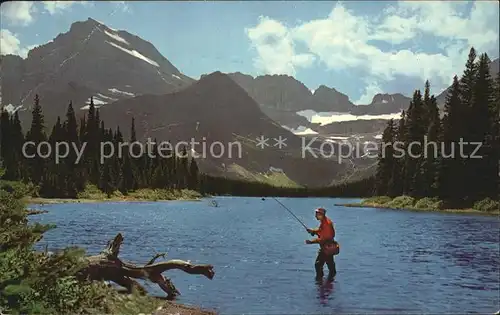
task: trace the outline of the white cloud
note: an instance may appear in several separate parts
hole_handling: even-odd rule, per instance
[[[42,1],[43,4],[45,9],[48,13],[52,15],[61,13],[68,10],[74,5],[93,6],[93,3],[92,3],[88,1]]]
[[[376,81],[377,80],[373,79],[371,80],[365,80],[366,86],[364,94],[362,94],[358,100],[353,103],[357,104],[361,104],[364,105],[369,104],[371,103],[374,95],[381,93],[383,93],[383,91],[380,86]]]
[[[6,55],[10,54],[15,55],[19,55],[25,59],[29,51],[38,45],[31,45],[26,47],[22,47],[20,41],[17,37],[17,35],[6,29],[0,29],[0,55]]]
[[[6,29],[1,29],[0,32],[0,54],[2,55],[15,54],[19,51],[20,47],[20,40],[13,34],[8,30]]]
[[[370,39],[375,40],[380,40],[394,43],[395,44],[399,44],[415,37],[417,31],[416,29],[417,21],[415,17],[407,18],[403,18],[400,16],[394,15],[386,16],[383,22],[377,27],[375,32],[370,36]]]
[[[0,7],[0,16],[6,19],[10,24],[15,25],[20,25],[25,26],[30,24],[35,20],[33,15],[36,11],[33,1],[12,1],[2,3]]]
[[[38,46],[40,45],[29,45],[23,48],[21,48],[19,55],[24,58],[26,58],[29,52],[29,51]]]
[[[130,7],[126,1],[117,1],[113,2],[117,9],[125,13],[131,13],[132,11]]]
[[[486,52],[492,57],[498,58],[499,10],[497,1],[480,1],[474,2],[469,12],[465,12],[468,3],[456,1],[402,1],[388,7],[376,16],[363,16],[347,9],[341,3],[337,3],[327,17],[303,22],[293,27],[286,27],[278,21],[264,18],[248,34],[251,41],[257,48],[258,56],[256,65],[276,73],[293,73],[294,66],[288,64],[297,56],[293,48],[297,42],[305,43],[309,51],[300,55],[314,61],[314,56],[330,70],[356,70],[369,79],[365,92],[359,100],[364,102],[380,91],[380,87],[384,81],[392,80],[399,76],[407,76],[430,81],[432,89],[437,93],[449,85],[453,76],[461,73],[470,47],[474,46],[478,52]],[[402,48],[395,50],[385,50],[375,41],[383,41]],[[438,38],[426,42],[422,46],[422,39],[425,34]],[[270,35],[274,40],[266,40]]]
[[[258,56],[254,61],[255,67],[261,71],[268,74],[282,74],[295,75],[296,67],[308,67],[315,61],[315,57],[311,54],[297,54],[294,45],[293,40],[289,31],[284,25],[267,17],[261,17],[260,22],[256,27],[246,29],[246,32],[253,44],[253,47],[257,50]]]
[[[11,25],[20,26],[27,26],[35,21],[35,15],[38,11],[34,1],[12,1],[8,2],[2,3],[1,7],[1,16],[7,20]],[[74,5],[93,6],[93,3],[89,1],[41,1],[40,3],[45,11],[51,15],[58,14],[68,10]]]
[[[410,1],[398,3],[399,10],[395,11],[400,15],[394,15],[400,17],[411,17],[414,22],[413,26],[416,30],[434,35],[439,37],[450,38],[467,41],[470,46],[473,46],[480,51],[484,51],[489,49],[498,48],[498,44],[494,46],[498,39],[498,32],[499,10],[497,1],[475,1],[470,11],[469,16],[464,16],[462,9],[469,3],[462,1]]]
[[[45,9],[49,14],[53,15],[61,12],[70,8],[74,3],[74,1],[43,1],[43,4]]]

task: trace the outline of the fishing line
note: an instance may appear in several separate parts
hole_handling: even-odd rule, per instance
[[[307,230],[308,229],[306,225],[289,209],[282,203],[274,197],[272,198],[277,202],[286,210]]]

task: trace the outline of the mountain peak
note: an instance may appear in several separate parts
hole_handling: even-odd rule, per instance
[[[99,24],[103,25],[103,24],[96,20],[90,17],[88,17],[86,21],[86,22],[94,24]]]
[[[98,21],[90,17],[85,20],[76,21],[71,24],[70,29],[68,33],[86,31],[84,32],[91,31],[96,27],[101,26],[102,26],[106,27],[107,26]]]
[[[96,105],[103,105],[122,99],[142,94],[166,94],[190,85],[194,81],[183,74],[173,65],[149,42],[127,32],[114,30],[96,19],[90,17],[86,19],[74,22],[66,32],[58,34],[53,40],[30,50],[26,59],[14,58],[2,58],[2,89],[10,92],[2,94],[2,102],[7,104],[11,103],[17,106],[30,104],[34,94],[43,95],[48,103],[57,102],[58,96],[66,103],[68,99],[73,99],[75,107],[82,108],[92,95]],[[57,104],[47,116],[50,122],[50,114],[56,115],[56,106],[68,106],[65,104]],[[80,87],[67,90],[69,81],[77,83]]]
[[[227,78],[227,74],[225,74],[220,71],[214,71],[214,72],[206,74],[202,74],[200,77],[200,83],[203,80],[213,79],[215,78],[222,77],[226,76]]]
[[[387,103],[391,103],[394,102],[394,96],[396,95],[392,95],[387,93],[378,93],[373,96],[371,104]]]
[[[230,78],[227,74],[225,74],[220,71],[216,71],[209,74],[202,75],[196,85],[206,85],[206,84],[219,87],[222,86],[227,86],[229,85],[234,86],[240,89],[240,88],[235,81]]]
[[[229,73],[226,73],[226,74],[231,77],[240,77],[252,79],[252,80],[256,78],[255,77],[251,75],[243,73],[239,71],[235,72]]]
[[[315,91],[314,94],[324,92],[334,92],[342,94],[343,93],[338,92],[335,88],[331,88],[323,84],[321,84],[318,88],[313,91]]]

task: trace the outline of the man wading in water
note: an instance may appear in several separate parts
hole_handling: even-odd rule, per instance
[[[315,217],[320,223],[319,228],[306,230],[312,235],[317,234],[318,238],[311,240],[306,240],[305,244],[320,244],[320,248],[315,262],[316,280],[321,280],[323,277],[323,269],[325,262],[329,268],[328,281],[333,281],[336,274],[336,268],[334,260],[334,255],[338,254],[339,249],[338,244],[334,239],[335,237],[335,230],[332,222],[326,215],[326,210],[323,208],[319,208],[315,210]]]

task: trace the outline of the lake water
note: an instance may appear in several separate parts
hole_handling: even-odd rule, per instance
[[[316,227],[318,223],[314,218],[313,209],[321,205],[327,209],[327,215],[334,221],[341,252],[336,258],[338,274],[334,283],[319,285],[314,281],[314,262],[318,245],[305,245],[304,240],[311,237],[293,217],[271,198],[217,197],[218,207],[213,207],[210,199],[197,202],[174,201],[170,202],[67,204],[31,206],[48,210],[48,214],[32,216],[32,220],[57,224],[57,228],[48,232],[40,244],[52,250],[74,244],[87,249],[89,253],[97,253],[120,231],[125,238],[120,255],[123,259],[145,264],[156,252],[168,252],[167,259],[183,259],[202,264],[213,264],[216,275],[212,281],[202,276],[192,276],[176,270],[167,273],[182,294],[176,301],[218,310],[221,314],[257,314],[380,313],[471,313],[492,314],[499,310],[500,270],[499,238],[500,224],[498,217],[491,217],[340,207],[333,204],[358,201],[353,199],[296,198],[278,198],[309,226]],[[146,288],[155,295],[165,295],[156,285],[152,284]]]

